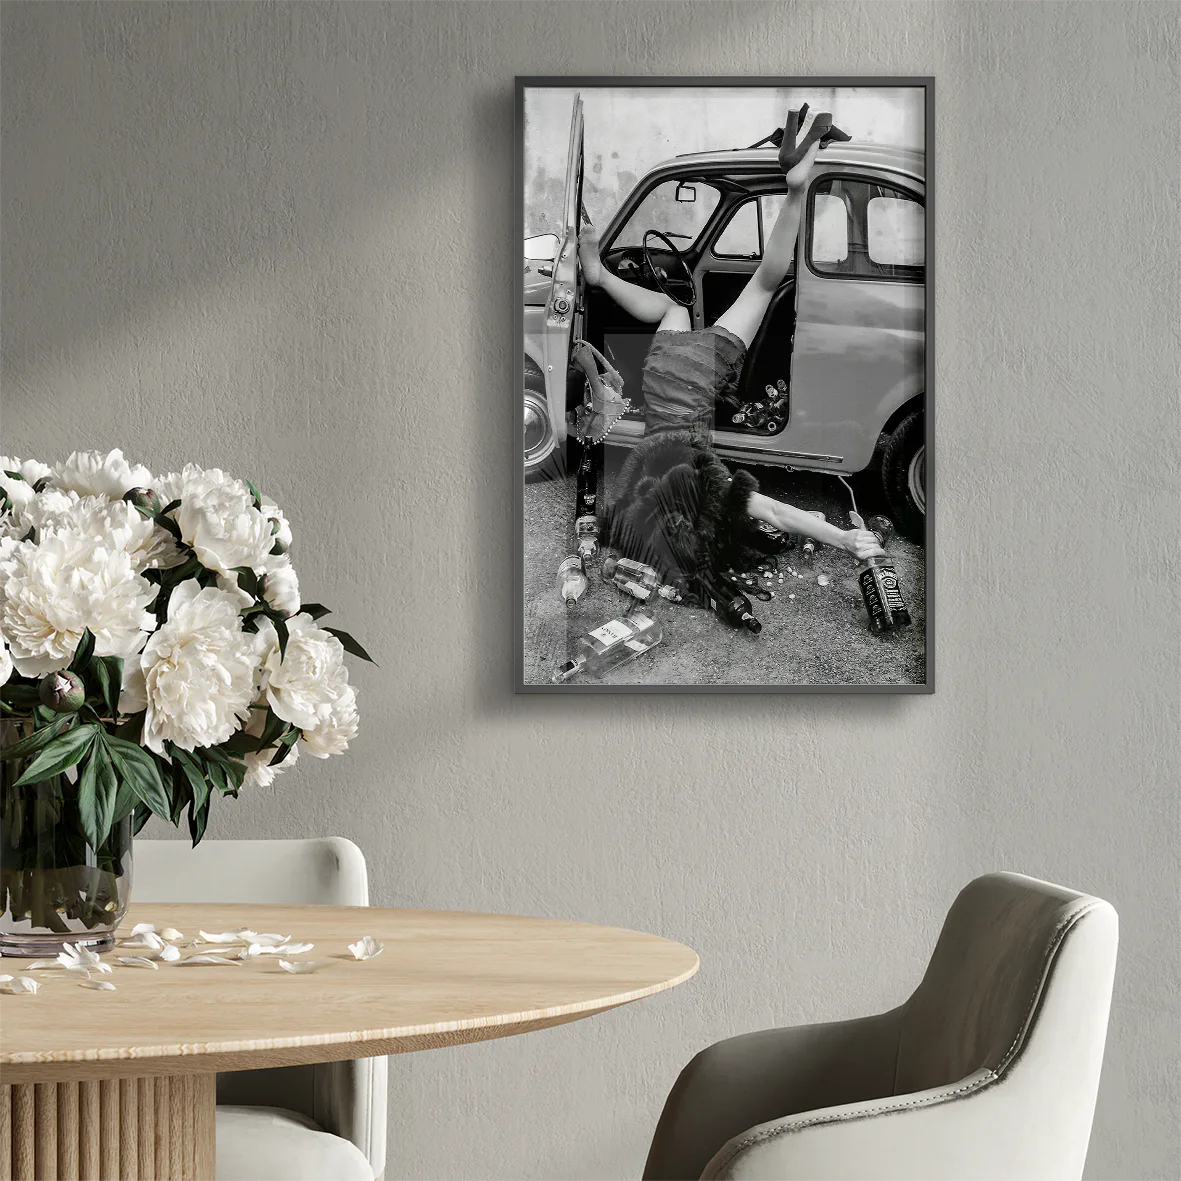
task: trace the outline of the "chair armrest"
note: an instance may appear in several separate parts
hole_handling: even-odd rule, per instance
[[[901,1007],[884,1014],[849,1021],[788,1028],[743,1035],[719,1042],[698,1054],[681,1073],[669,1095],[655,1133],[644,1173],[644,1181],[688,1181],[702,1176],[706,1166],[726,1143],[756,1126],[803,1112],[888,1096],[892,1093],[902,1015]]]
[[[1077,1181],[1082,1172],[1086,1128],[1082,1128],[1083,1153],[1064,1152],[1058,1138],[1046,1130],[1044,1113],[1032,1089],[983,1069],[957,1083],[926,1091],[816,1110],[750,1128],[728,1141],[707,1165],[701,1178],[715,1181],[944,1181],[951,1176],[966,1181],[993,1181],[1001,1176],[1016,1181]],[[1089,1111],[1078,1113],[1078,1123],[1089,1122]]]
[[[324,1130],[349,1140],[364,1152],[377,1178],[384,1172],[386,1153],[386,1124],[388,1093],[388,1061],[385,1055],[360,1059],[322,1063],[313,1066],[313,1118]]]

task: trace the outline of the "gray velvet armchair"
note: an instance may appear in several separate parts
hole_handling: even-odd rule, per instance
[[[792,1181],[962,1181],[1049,1181],[1082,1177],[1105,1042],[1118,939],[1117,914],[1107,902],[1032,878],[1006,873],[978,877],[959,894],[947,917],[924,978],[908,1001],[887,1013],[856,1020],[754,1033],[722,1041],[697,1055],[678,1078],[659,1121],[644,1174],[646,1181],[681,1181],[692,1178]]]

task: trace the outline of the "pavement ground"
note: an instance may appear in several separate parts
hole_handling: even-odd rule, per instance
[[[768,583],[776,597],[762,602],[748,594],[763,630],[757,635],[733,629],[708,610],[654,599],[642,605],[600,578],[599,556],[590,564],[588,592],[570,609],[558,595],[556,573],[561,560],[575,551],[573,537],[574,477],[526,485],[524,502],[525,684],[548,684],[555,669],[572,655],[577,636],[635,607],[654,618],[662,627],[662,640],[653,650],[599,676],[576,676],[570,684],[713,686],[740,685],[918,685],[926,681],[925,550],[896,535],[887,543],[913,622],[909,628],[876,636],[870,632],[852,556],[822,546],[808,565],[797,546],[778,556],[778,571]],[[819,509],[838,527],[849,528],[850,499],[843,485],[834,476],[751,466],[762,492],[808,510]],[[863,517],[885,511],[869,475],[852,481]],[[625,452],[608,446],[600,492],[609,491]],[[827,587],[816,582],[821,573],[830,576]]]

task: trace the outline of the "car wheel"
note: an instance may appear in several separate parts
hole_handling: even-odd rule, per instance
[[[550,414],[543,380],[539,376],[533,381],[527,368],[524,386],[523,412],[525,477],[527,482],[545,481],[566,476],[568,444],[557,441]]]
[[[898,531],[911,541],[921,544],[925,541],[926,480],[925,447],[925,418],[920,410],[905,417],[890,435],[883,453],[881,466],[883,489]]]

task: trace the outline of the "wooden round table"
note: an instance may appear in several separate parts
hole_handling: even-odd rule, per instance
[[[21,959],[0,959],[2,972],[41,980],[39,992],[0,998],[0,1178],[107,1178],[212,1179],[215,1168],[215,1072],[343,1060],[449,1046],[521,1033],[577,1020],[673,987],[695,974],[699,959],[691,949],[669,940],[628,930],[536,918],[364,907],[143,904],[130,906],[120,936],[141,921],[178,929],[186,936],[245,928],[314,943],[314,950],[290,958],[329,962],[313,974],[288,974],[273,955],[253,956],[240,967],[161,964],[157,971],[118,965],[115,956],[141,954],[117,947],[102,958],[113,964],[114,991],[94,991],[53,970],[22,973]],[[374,959],[355,961],[347,946],[368,933],[386,946]],[[181,947],[182,956],[218,947]]]

